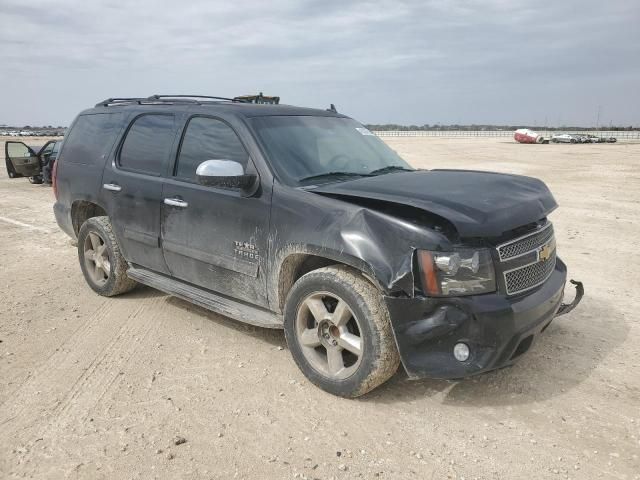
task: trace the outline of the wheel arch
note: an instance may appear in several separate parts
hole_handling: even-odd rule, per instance
[[[71,217],[73,230],[77,238],[80,229],[83,223],[90,218],[101,216],[107,216],[106,210],[100,205],[95,202],[88,200],[75,200],[71,206]]]
[[[318,252],[309,248],[301,248],[300,250],[287,252],[287,254],[281,256],[281,261],[277,262],[277,277],[274,281],[276,288],[274,293],[276,300],[271,304],[279,311],[283,311],[288,293],[299,278],[312,271],[332,265],[343,265],[352,268],[360,273],[372,283],[379,291],[385,291],[375,274],[373,268],[361,259],[334,252],[326,251]]]

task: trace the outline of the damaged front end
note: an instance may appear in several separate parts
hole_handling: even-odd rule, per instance
[[[556,316],[567,313],[579,303],[583,293],[582,283],[576,282],[576,299],[570,304],[562,304],[567,274],[566,265],[557,257],[553,226],[546,218],[558,205],[543,182],[530,178],[480,172],[431,171],[401,173],[293,190],[274,189],[273,219],[278,232],[286,228],[288,245],[275,250],[275,272],[281,272],[292,254],[327,259],[349,265],[360,271],[379,288],[386,303],[402,363],[411,378],[457,379],[509,365],[530,348],[534,341]],[[279,299],[279,306],[284,305],[284,287],[279,294],[269,297]],[[289,208],[304,201],[304,209]],[[309,233],[320,242],[309,242]]]
[[[471,261],[468,249],[466,254],[446,253],[441,257],[432,252],[419,252],[417,293],[413,298],[385,297],[389,309],[399,351],[404,365],[411,378],[425,377],[450,379],[459,378],[507,366],[525,353],[556,316],[566,314],[577,306],[585,292],[582,283],[571,280],[576,289],[575,299],[569,304],[563,303],[567,272],[566,266],[556,254],[556,242],[552,224],[544,219],[514,233],[489,241],[491,257],[482,261],[476,250]]]
[[[556,316],[566,314],[578,305],[584,293],[582,283],[571,280],[577,289],[574,300],[568,304],[563,303],[566,274],[566,265],[558,258],[548,279],[542,284],[524,294],[513,296],[498,291],[486,294],[451,297],[433,297],[417,295],[413,298],[403,298],[396,296],[385,296],[399,352],[404,366],[410,378],[425,378],[456,379],[508,366],[528,350],[536,339],[549,325]]]
[[[562,303],[555,316],[559,316],[567,314],[573,310],[580,302],[584,294],[584,288],[582,282],[571,279],[570,283],[575,286],[575,295],[573,301],[569,303]]]

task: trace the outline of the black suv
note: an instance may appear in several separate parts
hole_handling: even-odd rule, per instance
[[[570,311],[583,296],[580,282],[572,304],[562,304],[567,267],[556,255],[553,225],[546,219],[557,203],[543,182],[527,177],[475,171],[415,170],[361,124],[337,112],[212,97],[153,96],[148,98],[109,99],[79,114],[71,126],[57,161],[55,215],[61,228],[77,240],[80,266],[90,287],[105,297],[125,293],[140,282],[243,322],[270,328],[283,328],[293,358],[310,381],[333,394],[354,397],[370,391],[393,375],[401,361],[410,377],[459,378],[508,365],[525,352],[556,315]]]

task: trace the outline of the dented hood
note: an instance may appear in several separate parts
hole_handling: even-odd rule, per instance
[[[538,220],[546,216],[558,206],[554,197],[542,181],[530,177],[487,172],[459,170],[420,170],[361,178],[356,180],[319,186],[309,191],[339,197],[348,201],[349,197],[371,199],[419,208],[446,219],[454,225],[461,237],[496,237],[507,231]]]

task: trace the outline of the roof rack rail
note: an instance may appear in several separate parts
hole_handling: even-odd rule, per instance
[[[141,98],[110,98],[96,104],[96,107],[103,106],[125,105],[130,104],[150,104],[154,103],[158,104],[165,103],[179,103],[200,104],[201,102],[190,96],[185,95],[181,96],[154,96]],[[206,98],[226,100],[233,101],[229,99],[218,97],[208,97]]]
[[[149,97],[148,96],[148,100],[158,100],[176,98],[180,99],[185,98],[192,98],[196,99],[199,98],[213,100],[221,100],[235,102],[243,102],[238,97],[234,98],[222,97],[216,96],[194,95],[153,95]]]
[[[108,106],[112,104],[123,103],[128,103],[137,102],[142,99],[137,98],[123,97],[116,97],[112,98],[109,98],[99,102],[95,105],[96,107],[101,106]]]
[[[109,98],[97,103],[95,107],[105,106],[105,107],[118,105],[143,104],[180,103],[200,104],[204,101],[225,101],[237,103],[279,103],[279,97],[264,97],[261,92],[259,95],[248,95],[232,98],[215,96],[195,95],[159,95],[157,94],[142,98],[134,97],[117,97]]]

